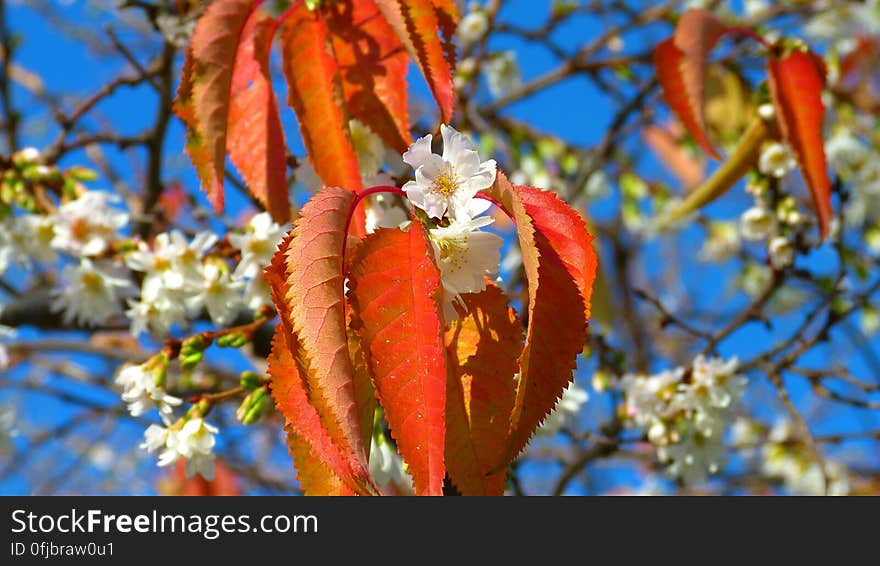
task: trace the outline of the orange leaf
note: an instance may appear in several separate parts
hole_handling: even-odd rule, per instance
[[[290,220],[290,208],[286,175],[286,146],[278,109],[273,89],[269,66],[269,59],[272,36],[274,32],[275,20],[259,8],[247,19],[236,54],[231,86],[231,105],[228,118],[228,136],[227,147],[232,161],[241,173],[251,193],[261,202],[276,221],[284,223]]]
[[[597,260],[590,236],[581,217],[553,193],[525,186],[513,187],[500,171],[495,184],[487,193],[501,203],[515,218],[529,294],[528,317],[529,322],[525,345],[519,360],[520,374],[517,386],[517,396],[511,419],[506,462],[513,458],[525,447],[533,433],[551,411],[571,380],[577,356],[583,350],[590,312],[590,302],[597,265]]]
[[[304,2],[297,2],[286,14],[281,23],[283,67],[288,87],[288,103],[294,109],[309,158],[317,174],[327,186],[342,186],[351,191],[361,190],[362,186],[356,155],[348,135],[348,123],[337,63],[333,55],[328,29],[319,12],[310,11]]]
[[[445,473],[444,456],[446,388],[446,367],[441,325],[438,315],[438,298],[440,291],[440,274],[431,257],[425,231],[415,219],[407,231],[381,229],[367,237],[356,253],[350,274],[350,298],[356,314],[354,323],[371,369],[379,399],[402,457],[409,465],[417,495],[441,495]]]
[[[446,0],[376,0],[379,8],[411,56],[417,63],[431,90],[441,112],[441,120],[448,124],[451,120],[454,108],[454,97],[452,77],[454,62],[454,47],[450,41],[444,41],[439,34],[442,24],[444,36],[449,39],[454,30],[455,22],[451,20],[457,16],[457,12],[451,11]]]
[[[286,333],[283,321],[277,326],[272,342],[272,350],[267,360],[272,392],[278,410],[285,416],[288,445],[295,464],[300,485],[305,495],[350,495],[355,493],[341,478],[351,478],[351,473],[343,457],[324,426],[316,409],[310,404],[306,382],[302,378],[301,367],[291,347],[299,349],[294,336]]]
[[[728,29],[708,11],[699,9],[687,10],[678,22],[674,36],[658,44],[654,51],[654,62],[664,99],[688,131],[706,152],[717,159],[721,158],[708,139],[704,114],[704,86],[709,54],[719,39]]]
[[[190,130],[186,148],[201,180],[202,187],[215,210],[222,211],[224,202],[223,189],[231,88],[236,56],[244,35],[246,24],[253,12],[253,0],[231,0],[210,4],[196,24],[184,69],[175,108]]]
[[[347,325],[344,305],[342,256],[345,223],[354,199],[354,193],[337,187],[325,187],[304,206],[289,239],[276,254],[266,273],[283,324],[289,329],[288,333],[297,343],[288,344],[292,352],[302,351],[300,364],[307,387],[309,401],[315,408],[330,437],[347,459],[355,481],[361,487],[368,488],[367,460],[361,425],[362,409],[358,406],[355,371],[349,354]]]
[[[769,84],[780,127],[785,138],[795,154],[805,181],[811,193],[813,205],[817,212],[820,234],[823,239],[827,236],[832,213],[830,181],[828,175],[822,132],[824,109],[821,97],[825,82],[824,68],[820,67],[812,53],[795,50],[781,57],[771,56],[768,60]]]
[[[411,142],[409,127],[406,74],[409,64],[409,57],[387,22],[382,16],[373,0],[352,0],[327,4],[323,12],[329,29],[335,55],[341,77],[344,96],[350,115],[367,125],[382,138],[387,145],[399,153],[405,152]]]
[[[446,334],[447,357],[448,361],[446,461],[450,478],[463,495],[503,495],[506,479],[506,468],[493,472],[493,467],[503,459],[510,419],[516,394],[514,376],[517,370],[517,360],[522,350],[522,328],[501,289],[489,282],[486,290],[478,294],[463,295],[468,315],[455,322]]]

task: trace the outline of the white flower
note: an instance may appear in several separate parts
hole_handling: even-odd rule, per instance
[[[15,153],[13,157],[17,161],[28,163],[33,163],[37,161],[40,157],[40,153],[38,149],[34,147],[25,147]]]
[[[183,18],[175,13],[171,12],[161,11],[155,18],[156,25],[167,42],[179,48],[186,48],[194,31],[196,18]]]
[[[162,426],[151,424],[144,432],[145,441],[138,446],[148,452],[153,452],[165,446],[168,438],[168,429]]]
[[[436,261],[441,273],[441,282],[444,290],[443,307],[446,323],[458,319],[458,314],[454,306],[455,302],[464,307],[461,294],[479,292],[485,289],[487,276],[494,278],[497,274],[500,258],[500,249],[503,241],[499,236],[477,229],[491,223],[492,219],[486,216],[462,221],[454,221],[447,227],[441,227],[430,230],[430,235]]]
[[[275,223],[267,212],[263,212],[253,216],[246,227],[243,233],[230,233],[228,237],[230,244],[241,251],[241,259],[232,276],[236,278],[251,278],[262,274],[263,270],[270,262],[272,257],[277,250],[278,244],[283,240],[288,228]]]
[[[367,126],[357,119],[351,119],[349,122],[349,130],[351,142],[357,156],[360,175],[363,177],[368,177],[376,174],[381,168],[384,161],[385,153],[385,147],[381,139]]]
[[[828,140],[825,145],[825,149],[830,167],[841,172],[850,172],[856,170],[863,164],[864,164],[870,155],[870,150],[865,144],[848,129],[842,128],[836,131]]]
[[[11,356],[8,349],[4,343],[0,343],[0,371],[5,371],[10,367],[11,363]]]
[[[776,225],[776,221],[773,215],[763,206],[754,206],[745,211],[741,216],[740,221],[740,231],[743,238],[747,240],[756,241],[762,240],[768,237],[775,229]]]
[[[494,183],[496,174],[496,164],[493,159],[481,163],[477,150],[471,140],[451,127],[444,124],[441,128],[443,143],[443,155],[432,154],[430,134],[416,141],[403,156],[403,160],[415,170],[415,181],[409,181],[402,187],[410,201],[417,207],[425,211],[431,217],[442,219],[447,210],[454,219],[462,219],[472,216],[474,211],[469,206],[482,207],[483,212],[490,206],[489,202],[470,204],[477,192],[488,188]]]
[[[365,223],[366,233],[373,233],[378,227],[393,228],[397,228],[409,221],[408,213],[400,207],[395,205],[395,203],[383,194],[376,194],[369,198],[364,202],[366,219]]]
[[[487,79],[489,89],[493,97],[499,98],[517,87],[521,81],[520,70],[517,62],[515,53],[509,50],[494,55],[484,64],[483,69]]]
[[[825,495],[824,484],[820,466],[813,454],[798,437],[792,424],[787,419],[775,423],[761,452],[761,473],[767,477],[781,479],[784,485],[792,495]],[[851,489],[848,469],[841,463],[825,459],[825,475],[827,479],[827,494],[840,496],[849,494]]]
[[[169,421],[173,411],[172,407],[180,405],[182,400],[166,393],[163,387],[156,383],[156,377],[153,371],[146,368],[142,365],[127,365],[122,368],[116,378],[115,383],[123,388],[121,398],[128,406],[128,410],[132,416],[141,416],[155,406],[158,410],[163,421]]]
[[[584,404],[588,401],[589,396],[586,390],[578,386],[576,383],[572,382],[564,391],[554,410],[546,418],[537,433],[544,436],[552,436],[559,432],[568,422],[576,417]]]
[[[188,310],[183,302],[170,298],[167,294],[163,295],[150,300],[138,301],[130,299],[126,302],[129,307],[125,313],[131,323],[131,333],[136,336],[144,332],[153,333],[159,336],[164,336],[168,334],[174,324],[182,325],[186,322]]]
[[[731,428],[731,442],[733,446],[744,448],[752,447],[758,444],[761,439],[761,426],[748,418],[738,417],[734,422]]]
[[[248,309],[252,311],[257,311],[265,305],[272,305],[271,290],[264,276],[262,274],[253,278],[248,281],[244,290],[242,300]]]
[[[770,103],[764,103],[759,106],[757,110],[758,115],[764,120],[768,121],[772,120],[775,116],[775,107]]]
[[[228,270],[222,268],[215,263],[207,263],[204,267],[204,277],[201,292],[188,301],[189,308],[197,312],[203,305],[213,322],[218,325],[224,325],[232,321],[239,311],[242,304],[242,289],[244,285],[241,281],[231,281]]]
[[[0,274],[4,271],[10,261],[26,269],[31,268],[34,260],[44,264],[50,264],[56,261],[57,255],[51,247],[51,243],[54,237],[54,223],[51,217],[33,214],[26,214],[21,216],[9,217],[0,223]]]
[[[462,48],[480,40],[487,32],[489,25],[488,18],[485,12],[481,8],[470,12],[462,18],[457,29],[456,33]]]
[[[703,261],[720,263],[726,261],[740,250],[740,238],[735,224],[731,222],[716,221],[709,224],[708,237],[704,242],[698,254],[699,259]]]
[[[109,208],[108,202],[119,199],[101,191],[91,191],[83,194],[77,199],[60,206],[55,215],[55,233],[52,242],[52,247],[74,255],[89,256],[99,255],[108,249],[109,245],[117,238],[117,232],[128,223],[129,217],[126,213]]]
[[[785,237],[779,236],[770,240],[768,247],[768,252],[771,264],[775,269],[780,270],[790,265],[794,262],[795,254],[795,248],[792,241]]]
[[[214,456],[213,452],[216,442],[214,435],[219,432],[217,428],[207,423],[201,418],[192,418],[184,423],[180,428],[167,428],[156,425],[150,425],[144,433],[145,441],[139,446],[150,453],[161,450],[158,460],[159,467],[166,467],[176,462],[181,458],[185,458],[185,470],[187,478],[199,474],[209,481],[214,478]]]
[[[217,242],[217,236],[206,231],[197,234],[189,243],[184,234],[176,230],[169,233],[162,233],[156,236],[151,250],[146,244],[141,243],[138,249],[127,254],[124,260],[130,269],[145,273],[142,288],[142,297],[144,301],[154,301],[162,297],[168,297],[168,293],[188,293],[200,288],[202,280],[202,260],[207,251]]]
[[[744,0],[743,6],[745,15],[750,18],[760,18],[769,10],[770,4],[765,0]]]
[[[406,471],[406,466],[399,454],[381,432],[373,434],[371,442],[369,465],[369,472],[376,484],[383,493],[389,493],[401,492],[407,494],[412,492],[412,480]]]
[[[789,150],[785,145],[777,142],[772,142],[765,145],[760,156],[759,163],[759,170],[762,174],[777,178],[782,178],[796,167],[796,163]]]
[[[64,324],[70,324],[74,322],[79,325],[101,325],[113,317],[122,313],[120,299],[133,294],[134,288],[128,277],[115,265],[105,262],[94,262],[84,257],[79,265],[67,265],[61,273],[62,287],[53,291],[52,311],[61,311]]]
[[[677,390],[677,386],[684,374],[684,368],[679,367],[649,376],[634,374],[626,374],[621,379],[621,388],[624,393],[624,415],[640,427],[649,427],[660,418],[665,408]]]
[[[770,282],[772,277],[772,271],[768,266],[752,263],[747,263],[744,267],[741,275],[739,279],[740,286],[745,293],[751,297],[756,297],[762,293]]]
[[[688,485],[697,485],[705,483],[708,479],[708,475],[717,473],[723,463],[724,455],[724,446],[718,436],[706,437],[693,425],[685,421],[684,426],[678,432],[679,441],[657,447],[658,460],[669,464],[666,471],[669,475],[680,478]]]
[[[194,418],[187,421],[180,430],[174,434],[169,434],[166,442],[167,450],[176,452],[177,458],[172,460],[169,454],[164,459],[160,457],[160,466],[169,465],[180,457],[185,458],[185,470],[187,478],[199,473],[204,479],[212,480],[214,475],[214,456],[213,452],[216,442],[214,435],[219,432],[217,428],[207,423],[201,418]]]

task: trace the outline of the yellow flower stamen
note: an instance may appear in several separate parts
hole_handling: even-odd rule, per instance
[[[459,188],[459,179],[453,167],[448,165],[443,170],[435,179],[431,188],[434,192],[438,192],[447,197],[452,195]]]

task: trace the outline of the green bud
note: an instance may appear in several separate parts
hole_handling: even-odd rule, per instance
[[[256,423],[265,413],[268,406],[270,398],[268,397],[266,388],[261,388],[252,393],[257,396],[253,400],[250,408],[242,420],[243,424],[248,425]]]
[[[266,387],[260,387],[247,395],[236,411],[236,416],[243,424],[248,425],[255,423],[260,419],[266,410],[267,404],[269,398],[267,394],[268,392]]]
[[[81,166],[72,166],[67,172],[72,178],[78,181],[92,181],[97,180],[98,176],[96,172],[88,168]]]
[[[182,368],[186,370],[194,367],[203,360],[204,353],[201,351],[194,351],[185,355],[181,354],[180,358],[180,363]]]
[[[252,371],[248,370],[241,373],[240,378],[240,385],[247,391],[252,391],[261,386],[264,380],[259,375]]]
[[[167,370],[170,363],[170,360],[167,355],[163,353],[159,353],[151,360],[147,362],[146,369],[153,371],[154,382],[156,386],[164,387],[167,377]]]
[[[220,347],[240,348],[249,342],[249,339],[247,335],[241,332],[234,332],[220,337],[217,341],[217,345]]]
[[[202,353],[207,345],[205,338],[200,333],[187,339],[182,343],[180,355],[183,357],[190,356],[197,353]]]

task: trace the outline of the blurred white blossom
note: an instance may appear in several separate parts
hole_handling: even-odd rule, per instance
[[[668,463],[667,472],[691,485],[704,483],[709,475],[717,472],[722,464],[725,451],[723,437],[733,418],[732,406],[743,396],[747,381],[745,377],[736,373],[738,365],[737,359],[706,358],[698,354],[689,368],[679,367],[652,375],[628,374],[621,379],[621,387],[624,393],[623,414],[629,424],[643,429],[650,442],[655,445],[659,461]]]
[[[519,66],[514,52],[509,50],[494,54],[483,64],[483,70],[486,77],[490,92],[494,98],[500,98],[514,89],[521,83],[521,75]]]
[[[99,191],[87,191],[75,200],[61,205],[56,212],[55,217],[54,235],[51,243],[52,247],[73,255],[92,256],[103,254],[119,236],[117,232],[128,223],[129,217],[127,213],[111,208],[108,203],[118,201],[118,197]]]
[[[772,234],[776,227],[776,220],[773,214],[763,206],[753,206],[747,210],[741,215],[740,222],[740,231],[743,239],[754,241],[764,240]]]
[[[778,142],[772,142],[765,144],[760,156],[758,167],[760,172],[771,177],[777,178],[781,178],[796,168],[797,164],[790,151],[786,146]]]
[[[134,294],[134,287],[130,279],[120,266],[106,261],[93,261],[84,257],[80,263],[68,265],[62,270],[60,287],[53,291],[52,311],[61,312],[64,323],[95,326],[103,324],[115,316],[122,314],[121,300]]]
[[[545,436],[552,436],[557,433],[579,414],[583,406],[588,401],[589,396],[586,390],[578,386],[576,383],[572,382],[564,391],[554,409],[547,417],[536,433]]]
[[[793,243],[789,238],[778,236],[768,242],[768,253],[772,266],[777,269],[783,269],[791,265],[794,261],[796,249]]]

